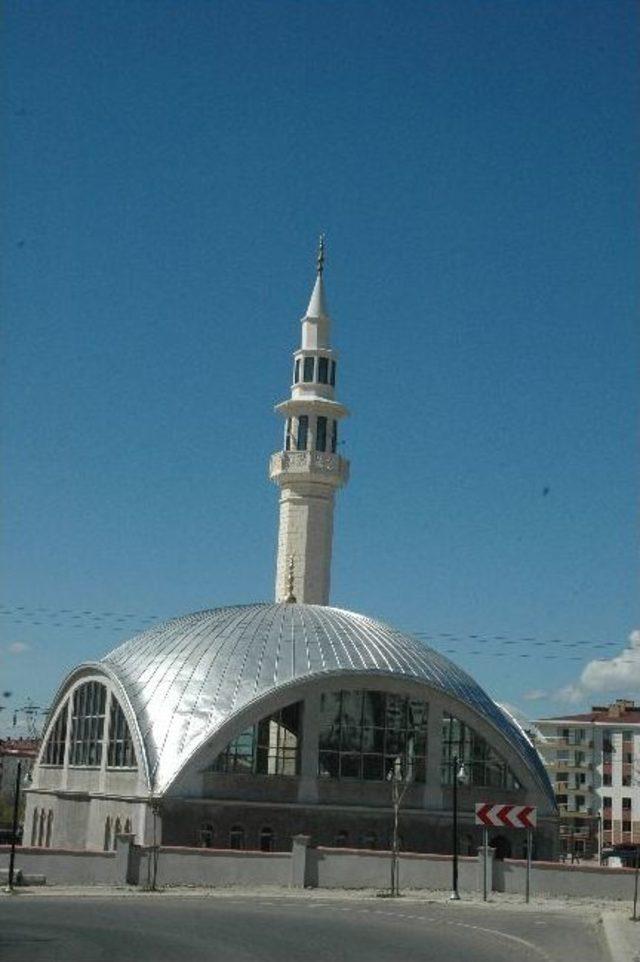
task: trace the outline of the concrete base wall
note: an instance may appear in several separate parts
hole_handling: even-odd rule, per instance
[[[389,852],[311,847],[307,835],[294,838],[293,852],[279,853],[160,847],[157,857],[157,885],[246,886],[262,885],[346,889],[366,888],[382,891],[390,888],[391,856]],[[134,845],[131,836],[118,836],[116,853],[17,847],[15,867],[25,875],[44,875],[48,884],[124,886],[128,884],[149,885],[152,876],[153,850]],[[531,876],[531,894],[567,897],[587,897],[605,900],[633,900],[634,870],[554,863],[533,862]],[[399,856],[400,889],[449,891],[452,886],[452,856],[404,853]],[[525,895],[526,862],[518,860],[493,861],[491,890]],[[481,857],[459,857],[459,889],[461,896],[482,891]],[[10,848],[3,845],[0,849],[0,869],[8,869]]]
[[[584,865],[568,865],[560,863],[533,862],[531,870],[531,894],[538,895],[577,897],[589,897],[612,900],[632,900],[634,885],[634,869],[612,868]],[[493,868],[493,887],[495,891],[512,893],[525,895],[526,862],[519,860],[504,860],[503,862],[495,861]]]

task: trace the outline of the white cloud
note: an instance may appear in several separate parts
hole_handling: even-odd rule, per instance
[[[562,688],[555,693],[557,699],[571,703],[576,703],[584,700],[594,694],[627,695],[631,697],[640,686],[640,630],[636,629],[630,633],[627,646],[617,655],[610,659],[600,659],[591,661],[584,667],[578,681]]]
[[[541,689],[534,689],[524,693],[522,696],[526,701],[531,701],[540,700],[546,698],[548,694],[547,690]]]
[[[30,646],[24,642],[16,641],[8,646],[8,651],[13,654],[19,654],[24,652],[30,650]]]

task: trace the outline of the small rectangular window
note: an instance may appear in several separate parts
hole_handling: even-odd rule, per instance
[[[316,450],[320,452],[326,451],[327,431],[327,418],[323,416],[317,416],[316,443]]]
[[[612,785],[612,778],[611,773],[603,773],[603,786],[607,786],[608,787]]]
[[[303,415],[298,418],[297,449],[303,451],[307,449],[308,427],[308,415]]]
[[[313,382],[314,378],[314,372],[315,358],[312,356],[308,356],[304,358],[303,374],[303,378],[304,382]]]
[[[285,450],[288,451],[291,449],[291,437],[292,423],[291,418],[286,419],[285,434]]]
[[[331,360],[331,371],[330,382],[331,386],[335,386],[336,382],[336,362]]]
[[[328,365],[329,363],[327,357],[319,357],[318,362],[318,380],[320,383],[327,384],[328,382]]]
[[[300,359],[298,358],[295,362],[294,383],[299,383],[300,377]]]
[[[333,419],[332,425],[331,448],[332,453],[335,453],[337,449],[337,421]]]
[[[622,823],[622,829],[623,833],[630,833],[631,831],[631,821],[627,820],[623,820]]]
[[[624,812],[624,810],[628,810],[630,811],[632,807],[632,799],[629,797],[623,797],[622,800],[622,808]]]

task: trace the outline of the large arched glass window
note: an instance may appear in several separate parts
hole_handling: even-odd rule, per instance
[[[300,752],[302,737],[302,702],[297,702],[282,709],[263,719],[257,724],[246,730],[233,740],[217,758],[212,766],[214,771],[227,773],[231,772],[267,775],[295,775],[299,773]]]
[[[68,702],[65,702],[51,730],[48,738],[43,756],[43,764],[54,766],[62,766],[64,763],[67,729],[67,712]]]
[[[107,767],[130,768],[136,768],[136,759],[131,734],[123,711],[117,699],[112,694],[110,712],[109,735],[107,761]]]
[[[444,713],[442,720],[442,754],[441,777],[442,785],[452,785],[453,776],[453,764],[455,759],[459,770],[460,766],[464,767],[466,777],[470,785],[512,789],[519,790],[521,786],[505,761],[486,740],[468,725],[449,713]]]
[[[72,717],[69,764],[73,766],[80,766],[99,767],[102,759],[102,743],[104,731],[106,696],[106,686],[96,681],[81,684],[73,693],[72,706]]]
[[[243,826],[239,825],[233,825],[230,831],[229,840],[229,846],[231,849],[240,850],[244,849],[245,845],[245,832]]]
[[[325,777],[358,779],[380,781],[387,779],[399,763],[403,777],[410,781],[424,783],[426,778],[427,734],[428,706],[426,702],[400,695],[375,691],[344,690],[322,693],[319,740],[319,774]]]

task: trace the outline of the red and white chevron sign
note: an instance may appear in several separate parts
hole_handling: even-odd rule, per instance
[[[475,808],[475,824],[496,827],[523,828],[535,828],[537,823],[537,810],[534,806],[506,804],[476,803]]]

